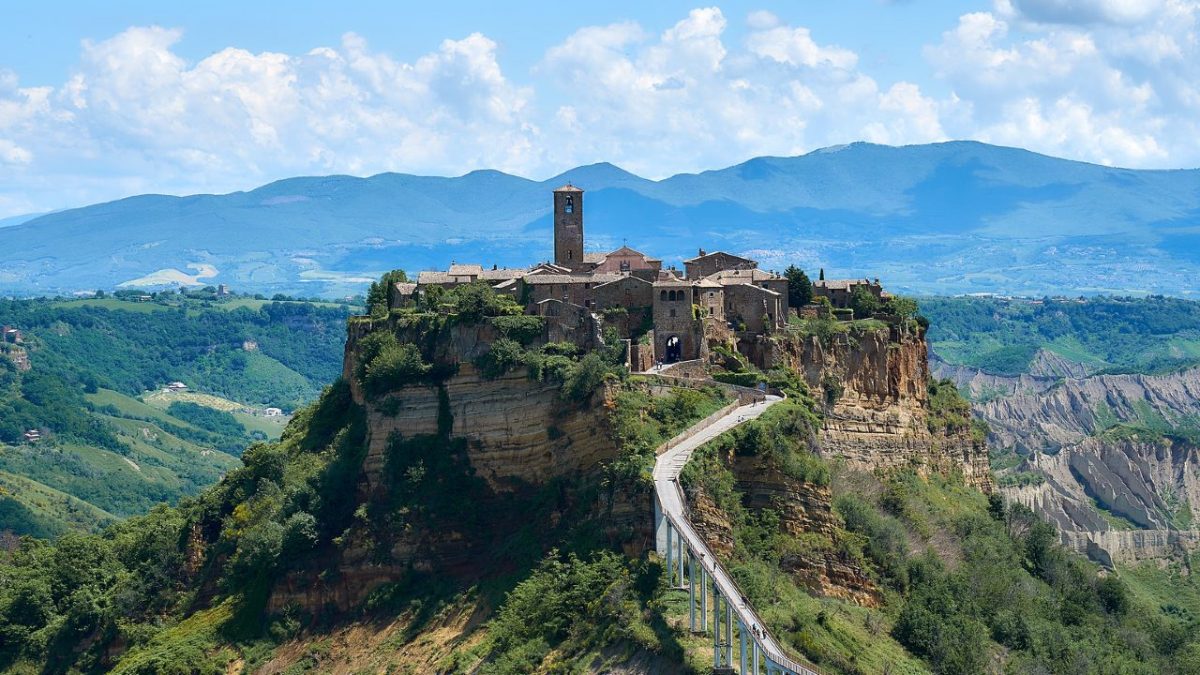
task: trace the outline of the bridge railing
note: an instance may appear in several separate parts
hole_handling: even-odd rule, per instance
[[[678,518],[664,509],[663,514],[677,531],[683,535],[690,551],[695,558],[712,562],[700,564],[709,567],[709,573],[738,615],[743,626],[756,626],[762,631],[761,635],[751,632],[751,639],[771,663],[794,675],[819,675],[817,672],[793,660],[785,654],[780,646],[770,635],[764,623],[749,603],[737,604],[736,600],[746,596],[731,576],[704,542],[702,538],[686,518]],[[672,483],[685,509],[687,503],[685,495],[676,481]]]

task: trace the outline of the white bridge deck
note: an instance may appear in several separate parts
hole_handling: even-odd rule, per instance
[[[736,614],[741,646],[740,654],[741,674],[759,673],[760,656],[768,674],[817,675],[815,671],[792,660],[766,629],[765,625],[688,519],[684,496],[676,480],[695,450],[723,433],[762,414],[772,405],[782,400],[779,396],[763,395],[762,400],[734,408],[691,437],[677,442],[669,441],[664,452],[657,457],[653,473],[656,492],[656,547],[667,559],[669,579],[674,579],[677,566],[680,587],[690,575],[691,582],[686,584],[691,599],[692,627],[695,631],[696,577],[700,577],[700,600],[703,625],[707,627],[708,586],[703,579],[711,578],[714,604],[714,668],[732,671],[734,660],[732,620]],[[720,602],[726,600],[725,638],[721,637]],[[753,645],[752,651],[747,649],[748,640]]]

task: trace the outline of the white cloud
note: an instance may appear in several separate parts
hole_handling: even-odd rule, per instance
[[[867,128],[879,138],[902,144],[944,139],[937,117],[939,105],[922,95],[916,85],[902,81],[883,93],[873,79],[857,70],[858,58],[854,51],[817,42],[807,28],[784,25],[772,13],[751,13],[744,50],[725,43],[726,20],[718,8],[697,9],[655,38],[635,24],[624,23],[581,29],[548,51],[539,69],[571,103],[561,107],[546,135],[566,139],[549,150],[551,160],[564,166],[577,162],[607,160],[651,176],[721,166],[759,154],[795,154],[831,144],[862,139]]]
[[[962,14],[956,27],[944,33],[940,43],[926,47],[925,56],[936,72],[966,104],[963,115],[946,127],[951,135],[1015,145],[1053,154],[1103,163],[1140,167],[1189,165],[1200,161],[1200,143],[1196,131],[1200,107],[1194,84],[1200,76],[1200,54],[1195,33],[1198,3],[1192,0],[1077,2],[1065,0],[998,0],[995,11]]]
[[[338,48],[319,48],[302,55],[255,53],[230,47],[191,65],[172,50],[182,33],[158,27],[134,27],[102,42],[84,42],[77,70],[60,88],[20,88],[13,73],[0,73],[0,164],[21,164],[26,168],[0,190],[60,200],[43,204],[36,197],[24,200],[48,207],[62,206],[64,198],[86,200],[120,196],[119,189],[185,192],[235,189],[287,175],[340,172],[371,173],[387,170],[453,173],[482,165],[522,172],[537,168],[537,127],[527,109],[532,91],[509,82],[496,60],[496,43],[479,34],[442,42],[438,49],[408,64],[374,52],[357,35],[347,34]],[[112,186],[97,193],[97,182]]]
[[[1012,16],[1019,16],[1027,20],[1040,23],[1089,24],[1103,23],[1128,26],[1140,23],[1152,17],[1161,10],[1165,4],[1164,0],[1001,0],[998,4],[998,10]]]
[[[548,49],[533,71],[514,75],[503,70],[496,41],[479,33],[435,43],[429,52],[406,63],[373,49],[355,33],[303,53],[250,52],[232,45],[194,63],[178,54],[181,30],[136,26],[104,40],[83,43],[75,70],[58,87],[23,87],[17,73],[0,69],[0,217],[18,209],[43,210],[149,191],[181,193],[241,189],[288,175],[396,171],[453,175],[484,167],[543,177],[578,164],[606,159],[651,177],[724,166],[760,154],[788,155],[859,139],[900,145],[969,137],[1085,160],[1144,167],[1200,165],[1200,0],[991,0],[991,10],[965,13],[923,52],[929,70],[900,81],[878,81],[856,52],[765,10],[746,14],[744,38],[730,40],[729,20],[718,7],[699,7],[660,31],[630,21],[581,28]]]

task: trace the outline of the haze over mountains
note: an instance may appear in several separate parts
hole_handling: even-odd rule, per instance
[[[478,171],[454,178],[383,174],[367,178],[339,176],[284,179],[248,192],[182,197],[147,195],[44,215],[0,229],[0,293],[26,295],[162,283],[226,283],[239,290],[336,296],[359,291],[383,270],[443,268],[453,260],[516,266],[547,259],[550,254],[550,190],[569,180],[585,189],[587,248],[604,251],[626,243],[675,264],[695,254],[697,246],[751,255],[769,269],[795,263],[813,272],[824,266],[828,277],[879,276],[894,290],[912,293],[989,292],[1019,294],[1159,293],[1192,297],[1200,288],[1200,170],[1148,171],[1104,167],[972,142],[895,147],[856,143],[789,158],[763,157],[724,169],[651,181],[606,163],[580,167],[542,182],[491,171]]]

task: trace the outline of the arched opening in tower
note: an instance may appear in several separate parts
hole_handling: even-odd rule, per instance
[[[679,360],[681,355],[681,342],[678,336],[669,336],[666,342],[666,347],[665,362],[671,363]]]

